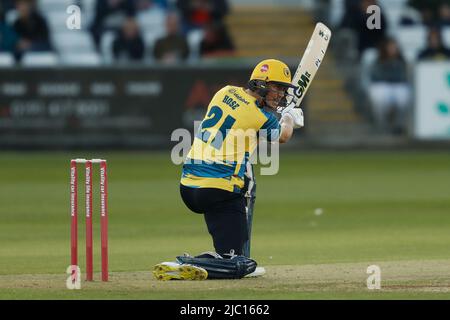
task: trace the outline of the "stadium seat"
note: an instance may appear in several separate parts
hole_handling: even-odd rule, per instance
[[[82,24],[83,28],[88,28],[91,24],[94,18],[95,14],[96,0],[81,0],[82,20]]]
[[[68,7],[73,4],[77,4],[77,1],[73,0],[39,0],[38,2],[37,0],[37,5],[40,12],[46,14],[44,13],[53,11],[57,12],[64,12],[65,14],[67,7]]]
[[[5,21],[8,25],[12,26],[15,22],[18,16],[18,14],[16,10],[13,9],[8,11],[5,14]]]
[[[61,11],[52,11],[44,12],[42,13],[46,16],[48,25],[50,29],[50,33],[54,33],[61,32],[65,30],[69,31],[71,31],[67,29],[66,20],[67,22],[68,15],[65,10]],[[83,22],[81,22],[82,24],[82,29],[83,27]]]
[[[189,32],[187,36],[187,40],[189,45],[190,54],[189,58],[192,60],[198,59],[200,54],[200,44],[203,38],[204,34],[203,30],[194,30]]]
[[[370,75],[372,66],[378,57],[378,50],[374,48],[369,48],[364,50],[361,56],[360,69],[360,83],[363,90],[364,91],[366,91],[370,84]]]
[[[58,32],[52,34],[52,38],[54,47],[62,54],[73,52],[91,52],[95,51],[94,44],[91,35],[87,32],[83,30],[67,30],[66,28],[65,32]]]
[[[114,38],[115,40],[115,32],[113,31],[106,31],[102,36],[100,45],[100,49],[102,57],[104,61],[104,63],[109,64],[113,62],[113,51],[112,53]]]
[[[154,8],[154,9],[143,11],[138,13],[136,18],[142,34],[145,45],[146,51],[145,57],[145,61],[149,63],[153,62],[153,51],[154,45],[156,40],[166,35],[166,29],[165,25],[166,15],[165,11],[159,8]]]
[[[156,33],[150,32],[148,33],[143,33],[143,40],[145,45],[146,55],[152,57],[153,57],[153,50],[156,40],[165,35],[163,34],[165,33]]]
[[[339,26],[341,22],[345,12],[345,5],[344,7],[345,0],[331,0],[330,2],[330,6],[328,12],[328,18],[330,22],[330,26],[335,26],[335,27]]]
[[[137,22],[140,28],[142,33],[148,33],[148,32],[161,35],[165,34],[165,14],[163,10],[159,9],[151,9],[153,10],[148,10],[137,13]]]
[[[98,53],[93,52],[89,52],[91,53],[78,53],[80,54],[72,53],[61,56],[61,61],[64,66],[98,66],[102,64],[102,62],[101,58]]]
[[[7,52],[0,52],[0,68],[10,67],[14,66],[15,62],[14,58],[12,54]]]
[[[377,2],[381,7],[391,10],[389,9],[398,8],[403,8],[407,5],[408,1],[409,0],[378,0]]]
[[[23,66],[32,67],[52,67],[58,65],[59,60],[57,55],[55,53],[51,52],[29,52],[25,53],[22,59],[22,64]]]
[[[386,17],[388,28],[392,30],[396,30],[399,27],[402,15],[404,11],[403,7],[385,9],[387,8],[386,7],[382,7],[382,11]]]
[[[40,12],[47,18],[47,21],[52,32],[62,32],[63,28],[67,30],[66,25],[67,20],[69,15],[66,11],[70,3],[61,7],[51,7],[45,10],[46,11],[41,10]],[[81,30],[88,30],[94,17],[95,13],[95,0],[85,0],[80,3],[81,15],[80,19],[81,23]],[[59,8],[61,9],[54,9]]]
[[[420,51],[426,47],[426,35],[427,31],[425,27],[421,26],[410,26],[408,27],[402,27],[398,28],[396,34],[395,32],[396,39],[405,58],[409,62],[415,61]]]
[[[450,48],[450,27],[444,27],[442,30],[442,40],[445,46],[449,48]]]

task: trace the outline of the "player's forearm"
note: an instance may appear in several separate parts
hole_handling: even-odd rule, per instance
[[[290,117],[285,116],[284,118],[283,116],[280,122],[281,127],[281,131],[279,141],[279,143],[285,143],[290,140],[292,136],[294,128],[294,122],[292,118]]]

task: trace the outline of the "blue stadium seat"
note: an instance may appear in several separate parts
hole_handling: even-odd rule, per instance
[[[44,13],[53,11],[66,12],[67,7],[68,7],[73,4],[77,4],[75,0],[38,0],[37,2],[37,6],[41,13]]]
[[[23,66],[32,67],[50,67],[57,66],[59,62],[59,58],[58,57],[55,53],[51,52],[28,52],[26,53],[25,53],[22,59],[22,64]]]
[[[370,79],[370,74],[373,63],[374,64],[378,57],[378,50],[374,48],[369,48],[364,50],[361,56],[360,71],[360,78],[361,82],[360,83],[362,88],[364,92],[367,90],[370,85],[371,80]]]
[[[450,48],[450,27],[444,27],[442,30],[442,40],[444,44],[447,48]]]
[[[85,66],[89,67],[98,66],[102,64],[102,60],[100,56],[100,55],[95,52],[92,52],[88,53],[78,53],[80,54],[74,53],[68,54],[61,56],[61,63],[66,66]]]
[[[187,36],[187,40],[189,45],[190,54],[189,59],[191,60],[195,60],[199,59],[200,44],[202,39],[204,35],[204,31],[202,30],[193,30],[189,32]]]
[[[7,52],[0,52],[0,68],[11,67],[15,64],[15,60],[12,54]]]
[[[53,45],[61,55],[62,54],[77,52],[95,52],[95,47],[91,35],[87,32],[83,30],[73,30],[63,29],[63,32],[56,32],[51,35]]]
[[[137,21],[142,33],[152,33],[161,35],[165,34],[165,21],[166,15],[164,10],[157,8],[149,10],[142,11],[137,14]]]
[[[113,44],[114,41],[116,36],[114,31],[106,31],[102,36],[100,44],[100,50],[102,57],[103,60],[105,64],[111,64],[113,61],[113,54],[112,50]]]
[[[402,27],[398,28],[395,34],[396,40],[399,44],[401,50],[405,58],[409,62],[414,62],[416,59],[420,51],[426,47],[426,37],[427,31],[424,26],[410,26],[406,27]]]

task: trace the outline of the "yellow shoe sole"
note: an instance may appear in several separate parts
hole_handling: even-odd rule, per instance
[[[161,263],[154,266],[153,273],[156,279],[164,281],[171,280],[203,280],[207,279],[208,274],[206,270],[203,268],[191,265],[186,264],[180,265],[170,265]]]

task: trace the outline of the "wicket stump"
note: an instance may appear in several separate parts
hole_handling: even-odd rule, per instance
[[[72,159],[70,173],[70,202],[71,224],[71,265],[78,265],[78,207],[77,203],[78,199],[78,189],[77,164],[85,164],[85,189],[86,229],[86,281],[93,281],[93,228],[92,215],[93,211],[92,207],[93,199],[92,190],[93,186],[92,177],[93,164],[100,164],[100,213],[101,235],[101,263],[102,281],[108,281],[108,227],[107,200],[108,196],[107,179],[107,164],[106,160],[100,159]]]

